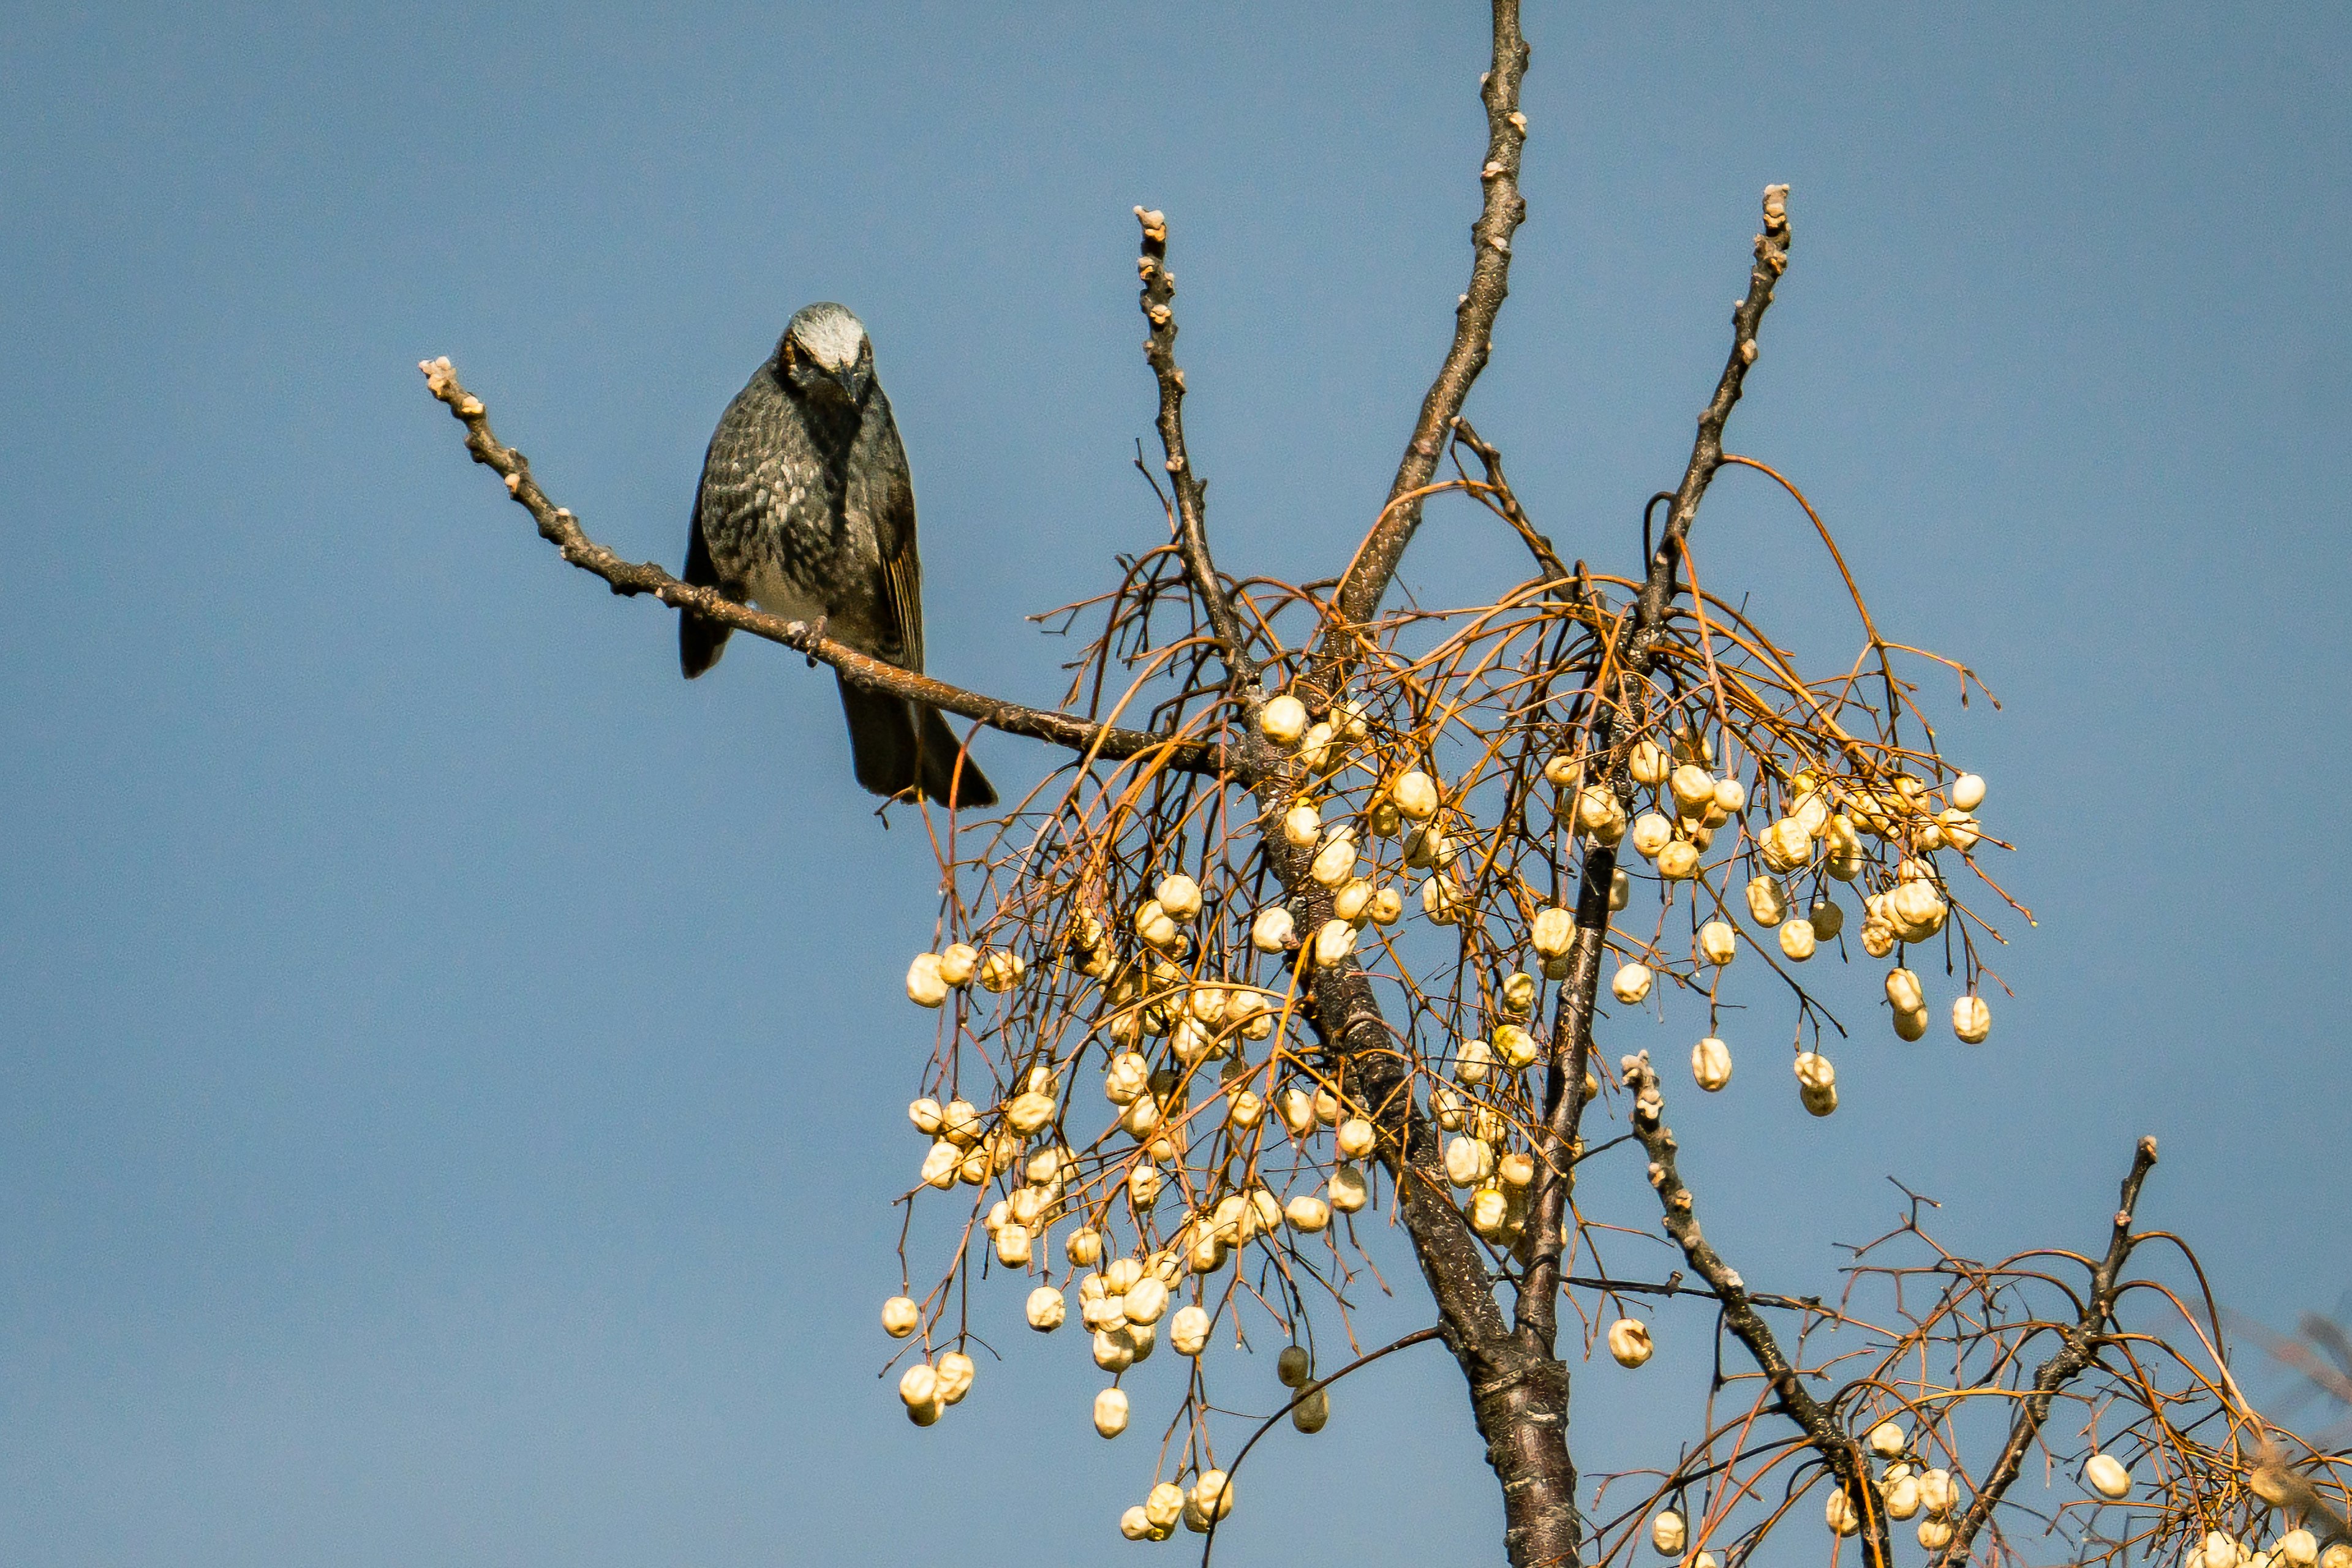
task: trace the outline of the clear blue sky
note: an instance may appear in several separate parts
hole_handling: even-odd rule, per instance
[[[868,321],[919,478],[934,668],[1024,698],[1049,697],[1061,649],[1021,617],[1084,593],[1161,525],[1128,463],[1152,407],[1134,301],[1134,203],[1171,214],[1194,448],[1229,566],[1328,573],[1377,506],[1467,271],[1484,7],[1162,5],[705,8],[9,7],[0,25],[0,1558],[16,1564],[710,1564],[923,1560],[1077,1563],[1123,1551],[1109,1523],[1142,1486],[1150,1403],[1117,1446],[1085,1428],[1093,1370],[993,1298],[1005,1354],[950,1421],[919,1434],[877,1382],[898,1192],[921,1151],[900,1118],[928,1040],[897,979],[929,925],[929,854],[851,788],[831,680],[757,645],[682,685],[668,616],[562,568],[425,396],[415,361],[446,352],[555,493],[625,554],[674,562],[709,426],[797,304],[837,297]],[[1791,182],[1797,248],[1732,440],[1810,487],[1890,629],[1974,662],[2008,705],[1951,724],[2042,924],[2012,950],[1991,1044],[1906,1047],[1866,1029],[1841,1063],[1848,1111],[1813,1124],[1781,1093],[1678,1107],[1711,1235],[1758,1284],[1811,1290],[1894,1211],[1890,1173],[1939,1197],[1962,1247],[2095,1244],[2135,1135],[2164,1140],[2147,1213],[2191,1236],[2234,1301],[2281,1324],[2352,1288],[2343,1058],[2345,721],[2352,29],[2341,7],[1591,7],[1532,5],[1525,226],[1495,361],[1470,409],[1563,548],[1626,566],[1641,499],[1675,478],[1720,358],[1763,184]],[[1219,1562],[1423,1563],[1433,1540],[1491,1542],[1498,1511],[1452,1366],[1421,1350],[1344,1389],[1330,1430],[1259,1459]],[[1741,585],[1816,658],[1852,648],[1801,517],[1735,474],[1701,522],[1710,586]],[[1661,1313],[1658,1363],[1579,1373],[1578,1435],[1594,1462],[1662,1459],[1704,1317]],[[1517,572],[1490,527],[1436,514],[1408,576],[1444,597]],[[1002,739],[982,752],[1002,780],[1036,764]],[[1609,1042],[1686,1047],[1683,1025]]]

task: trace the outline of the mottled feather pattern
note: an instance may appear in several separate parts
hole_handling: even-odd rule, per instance
[[[825,616],[827,634],[852,647],[913,672],[924,669],[920,571],[911,476],[887,398],[873,379],[863,328],[839,306],[812,306],[796,316],[775,356],[761,366],[728,407],[708,447],[690,532],[686,576],[777,615],[805,621]],[[916,790],[945,800],[955,763],[955,741],[935,710],[842,685],[858,782],[879,795]],[[681,666],[690,679],[716,663],[726,631],[688,616],[680,623]],[[954,789],[963,805],[992,805],[994,791],[967,759]]]
[[[853,407],[809,406],[784,392],[771,365],[763,365],[729,405],[707,454],[698,522],[722,584],[776,614],[832,616],[835,634],[853,646],[883,656],[873,583],[882,562],[875,530],[862,507],[853,507],[848,473],[856,447],[874,444],[861,426],[891,425],[890,406],[877,389],[870,395],[863,422]],[[896,452],[899,445],[892,430],[887,446]]]

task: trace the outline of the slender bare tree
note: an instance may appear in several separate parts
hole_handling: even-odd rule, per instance
[[[1848,946],[1891,963],[1864,994],[1906,1041],[1945,1007],[1958,1041],[1991,1027],[1985,959],[2004,909],[1983,859],[1982,780],[1946,762],[1914,678],[1982,689],[1966,667],[1883,636],[1814,508],[1767,464],[1725,450],[1727,430],[1791,254],[1785,187],[1766,190],[1725,364],[1678,481],[1641,510],[1639,568],[1622,576],[1570,562],[1538,531],[1506,478],[1501,454],[1462,417],[1508,288],[1526,127],[1517,0],[1495,0],[1471,279],[1383,505],[1335,576],[1310,585],[1227,574],[1210,549],[1204,488],[1185,443],[1169,223],[1138,208],[1147,358],[1157,389],[1166,539],[1066,611],[1088,635],[1064,701],[1031,708],[866,657],[590,539],[489,423],[445,358],[426,377],[563,559],[640,595],[830,664],[851,682],[1044,743],[1062,754],[1045,781],[999,818],[930,817],[944,888],[939,927],[907,974],[910,999],[938,1013],[937,1044],[909,1116],[928,1142],[904,1204],[958,1205],[954,1241],[926,1265],[901,1241],[905,1285],[883,1325],[903,1344],[909,1416],[923,1426],[965,1396],[975,1314],[1011,1311],[1042,1332],[1065,1328],[1108,1375],[1095,1426],[1118,1437],[1129,1422],[1131,1370],[1164,1346],[1179,1364],[1164,1433],[1118,1528],[1132,1540],[1202,1536],[1204,1560],[1241,1489],[1235,1472],[1278,1420],[1314,1433],[1357,1366],[1433,1340],[1453,1353],[1502,1492],[1505,1553],[1515,1565],[1625,1558],[1643,1544],[1696,1568],[1745,1558],[1810,1497],[1823,1544],[1886,1568],[1897,1523],[1934,1564],[2018,1560],[2021,1530],[2054,1532],[2082,1562],[2191,1553],[2191,1568],[2352,1568],[2335,1458],[2270,1426],[2231,1382],[2212,1305],[2183,1245],[2133,1216],[2157,1149],[2143,1140],[2100,1245],[1994,1263],[1946,1251],[1921,1222],[1856,1250],[1839,1304],[1752,1287],[1702,1231],[1646,1051],[1607,1061],[1595,1043],[1604,1001],[1628,1024],[1671,998],[1707,1020],[1689,1068],[1698,1090],[1723,1091],[1733,1051],[1717,1031],[1727,976],[1761,971],[1786,1002],[1796,1089],[1806,1109],[1838,1104],[1832,1054]],[[1739,597],[1701,584],[1693,536],[1709,484],[1728,467],[1777,484],[1803,510],[1853,601],[1862,648],[1851,668],[1809,676]],[[1718,1365],[1703,1420],[1670,1464],[1583,1479],[1570,1446],[1570,1361],[1604,1345],[1628,1367],[1651,1354],[1649,1317],[1679,1298],[1712,1313]],[[1525,542],[1531,575],[1487,602],[1452,610],[1386,605],[1425,507],[1434,497],[1483,508]],[[1377,1215],[1411,1252],[1435,1316],[1429,1328],[1350,1358],[1348,1286],[1381,1242]],[[1227,1447],[1211,1430],[1211,1376],[1258,1343],[1293,1395]],[[1643,1162],[1657,1210],[1650,1215],[1592,1213],[1577,1199],[1583,1163]],[[1662,1224],[1685,1266],[1663,1282],[1613,1275],[1601,1256],[1609,1231]],[[2184,1294],[2133,1267],[2155,1244],[2200,1281]]]

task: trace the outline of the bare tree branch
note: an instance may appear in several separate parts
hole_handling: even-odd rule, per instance
[[[1566,1444],[1569,1373],[1550,1350],[1513,1332],[1498,1301],[1481,1245],[1450,1194],[1434,1129],[1415,1100],[1412,1075],[1399,1053],[1369,976],[1350,957],[1336,966],[1313,970],[1307,1015],[1329,1067],[1345,1079],[1381,1129],[1381,1155],[1394,1182],[1397,1209],[1441,1318],[1438,1328],[1468,1383],[1474,1418],[1506,1500],[1506,1558],[1517,1568],[1576,1563],[1581,1528],[1574,1500],[1575,1474]],[[1312,851],[1288,846],[1278,827],[1289,773],[1277,768],[1261,775],[1258,789],[1265,853],[1310,934],[1334,918],[1333,895],[1310,877]]]
[[[1485,192],[1482,214],[1473,226],[1474,265],[1469,287],[1458,303],[1454,341],[1428,392],[1391,489],[1382,516],[1356,554],[1337,594],[1336,611],[1339,627],[1360,626],[1372,620],[1421,519],[1420,500],[1405,499],[1429,484],[1443,454],[1446,436],[1490,354],[1494,325],[1507,294],[1512,237],[1526,214],[1517,179],[1528,127],[1519,106],[1520,87],[1530,56],[1520,29],[1518,0],[1493,0],[1493,61],[1481,84],[1489,132],[1487,155],[1480,174]]]
[[[2123,1182],[2107,1251],[2095,1269],[2076,1325],[2062,1329],[2063,1344],[2036,1372],[2032,1392],[2018,1404],[2004,1447],[1965,1511],[1954,1522],[1953,1535],[1943,1551],[1930,1557],[1931,1567],[1966,1560],[1973,1542],[2020,1473],[2026,1455],[2040,1433],[2059,1389],[2095,1363],[2124,1280],[2123,1272],[2136,1241],[2132,1229],[2136,1207],[2144,1181],[2157,1162],[2157,1140],[2150,1135],[2138,1141],[2132,1167]]]
[[[1587,1100],[1585,1083],[1592,1060],[1591,1026],[1615,869],[1615,847],[1594,843],[1589,846],[1582,870],[1569,972],[1559,994],[1547,1073],[1545,1116],[1535,1149],[1536,1184],[1528,1226],[1531,1239],[1526,1279],[1515,1304],[1516,1328],[1521,1335],[1549,1349],[1556,1343],[1558,1296],[1565,1243],[1566,1219],[1574,1184],[1572,1151]]]
[[[1469,1384],[1474,1417],[1506,1500],[1506,1556],[1515,1565],[1574,1563],[1581,1539],[1573,1468],[1566,1445],[1568,1374],[1549,1348],[1515,1336],[1497,1301],[1482,1247],[1449,1193],[1433,1130],[1414,1100],[1412,1084],[1367,974],[1351,958],[1313,973],[1308,1019],[1329,1060],[1370,1109],[1381,1130],[1381,1154],[1395,1183],[1396,1205],[1440,1314],[1440,1330]],[[1431,389],[1391,493],[1392,501],[1342,581],[1336,621],[1326,623],[1324,695],[1335,696],[1350,664],[1352,626],[1373,614],[1419,515],[1417,501],[1397,502],[1429,483],[1454,416],[1489,353],[1492,326],[1505,294],[1511,235],[1525,211],[1516,183],[1526,121],[1517,110],[1518,87],[1527,61],[1517,0],[1493,0],[1493,66],[1483,84],[1490,131],[1485,212],[1473,231],[1477,246],[1471,289],[1458,309],[1454,344]],[[1309,877],[1310,852],[1287,846],[1278,828],[1291,771],[1278,768],[1256,783],[1265,854],[1310,933],[1333,918],[1332,894]]]
[[[1628,1281],[1606,1277],[1568,1276],[1560,1281],[1563,1285],[1611,1294],[1715,1297],[1713,1287],[1685,1283],[1678,1269],[1667,1282]],[[1810,1314],[1836,1321],[1844,1316],[1816,1297],[1794,1297],[1780,1294],[1749,1291],[1748,1300],[1757,1305]]]
[[[1165,265],[1168,231],[1165,215],[1138,206],[1134,210],[1142,230],[1139,266],[1141,280],[1140,306],[1150,329],[1144,348],[1159,385],[1157,422],[1174,498],[1176,544],[1195,592],[1203,605],[1235,686],[1251,687],[1257,682],[1257,669],[1247,652],[1247,633],[1211,559],[1205,531],[1205,483],[1192,468],[1182,428],[1181,404],[1186,389],[1183,373],[1174,361],[1173,348],[1178,331],[1173,313],[1174,279]]]
[[[1780,274],[1785,271],[1791,236],[1786,209],[1787,185],[1767,186],[1762,205],[1764,232],[1756,237],[1748,289],[1734,310],[1735,342],[1713,397],[1701,414],[1691,456],[1648,568],[1633,652],[1643,656],[1662,631],[1672,594],[1675,563],[1705,494],[1723,459],[1722,434],[1730,414],[1741,395],[1745,374],[1758,356],[1757,334]]]
[[[1695,1211],[1695,1198],[1677,1173],[1675,1137],[1664,1122],[1661,1082],[1645,1052],[1625,1058],[1626,1080],[1635,1095],[1633,1128],[1650,1158],[1648,1175],[1663,1206],[1664,1227],[1691,1267],[1711,1286],[1721,1307],[1723,1321],[1763,1372],[1782,1409],[1799,1426],[1845,1490],[1864,1533],[1864,1547],[1870,1568],[1885,1568],[1892,1561],[1885,1514],[1879,1504],[1865,1458],[1838,1418],[1806,1389],[1769,1327],[1756,1311],[1742,1278],[1705,1238]]]
[[[1058,711],[1034,709],[961,689],[885,662],[824,637],[807,624],[765,614],[709,589],[685,584],[652,563],[631,563],[586,536],[569,510],[557,507],[532,479],[526,457],[494,437],[483,403],[461,386],[447,359],[419,363],[433,393],[467,429],[466,445],[473,458],[500,475],[511,498],[531,514],[542,537],[557,546],[564,560],[604,580],[618,595],[651,595],[662,603],[793,649],[833,668],[856,683],[911,699],[982,723],[1003,732],[1047,742],[1105,760],[1123,760],[1157,752],[1165,766],[1183,772],[1215,774],[1223,766],[1220,749],[1202,742],[1098,724]]]

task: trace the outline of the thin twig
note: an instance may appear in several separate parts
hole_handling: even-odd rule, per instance
[[[1452,423],[1455,437],[1479,458],[1499,512],[1518,534],[1550,581],[1569,577],[1571,570],[1559,559],[1550,540],[1535,529],[1503,473],[1500,451],[1481,438],[1466,418],[1457,416]]]
[[[1265,1420],[1246,1440],[1226,1470],[1226,1486],[1232,1486],[1243,1462],[1259,1440],[1281,1420],[1307,1401],[1344,1377],[1399,1350],[1442,1337],[1442,1329],[1433,1325],[1407,1334],[1359,1358],[1323,1378],[1316,1379],[1299,1388],[1290,1402]],[[1220,1515],[1212,1512],[1204,1539],[1202,1568],[1208,1568]]]
[[[1678,1271],[1674,1279],[1664,1282],[1629,1281],[1598,1277],[1571,1276],[1561,1279],[1560,1285],[1618,1294],[1715,1297],[1717,1293],[1711,1286],[1684,1284]],[[1824,1318],[1842,1320],[1843,1315],[1816,1299],[1769,1293],[1749,1292],[1748,1299],[1757,1305],[1820,1315]]]

